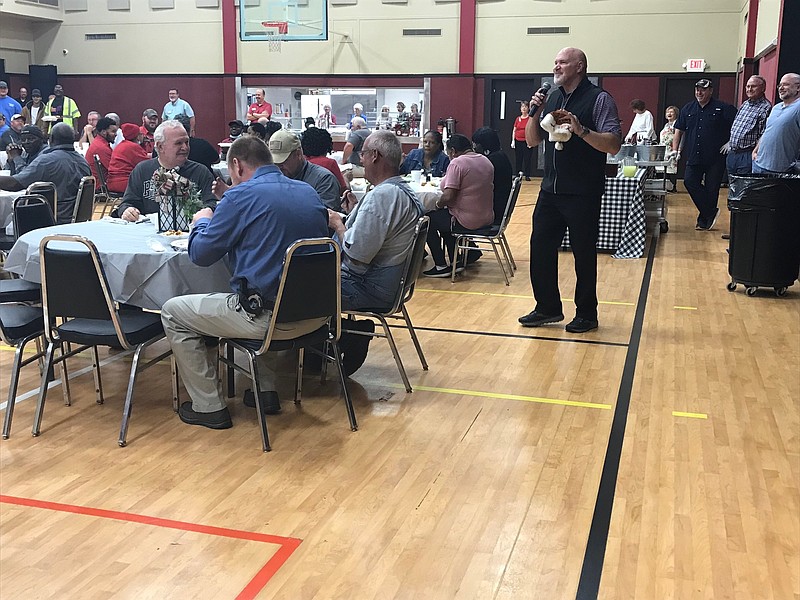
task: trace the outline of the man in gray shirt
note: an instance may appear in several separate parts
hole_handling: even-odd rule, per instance
[[[366,121],[360,117],[355,117],[352,121],[352,128],[343,150],[343,162],[362,167],[361,154],[366,139],[370,134],[372,130],[366,129]]]
[[[329,225],[342,246],[342,275],[341,280],[342,308],[346,310],[389,310],[398,292],[405,260],[413,244],[415,227],[424,210],[415,194],[399,175],[402,148],[395,134],[389,130],[374,131],[364,142],[362,157],[367,178],[376,186],[359,203],[352,192],[347,192],[343,206],[348,214],[346,228],[340,213],[329,209]]]
[[[81,179],[91,174],[89,166],[84,157],[74,150],[74,131],[71,126],[65,123],[56,123],[50,131],[50,147],[39,154],[31,163],[13,176],[0,176],[0,190],[19,191],[38,181],[49,181],[55,184],[57,193],[56,220],[59,225],[71,222],[78,190]]]
[[[299,137],[294,133],[284,128],[270,136],[268,144],[274,163],[286,177],[307,183],[316,191],[324,205],[330,209],[339,210],[341,203],[339,195],[339,184],[336,178],[329,170],[307,161],[303,153]]]

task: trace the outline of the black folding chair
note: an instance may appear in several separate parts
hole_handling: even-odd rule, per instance
[[[95,180],[93,176],[88,176],[81,179],[79,186],[72,218],[73,223],[85,222],[92,220],[94,207],[95,185]]]
[[[22,195],[15,199],[13,213],[15,235],[19,238],[26,233],[33,230],[56,225],[54,214],[50,206],[44,197],[40,195]]]
[[[4,299],[0,305],[0,340],[7,345],[15,347],[15,351],[10,376],[9,389],[2,435],[3,439],[9,439],[13,416],[20,372],[23,367],[35,361],[39,361],[41,367],[43,354],[40,341],[44,333],[44,325],[42,308],[38,307],[18,304],[6,304]],[[35,339],[38,351],[33,355],[23,358],[26,344]],[[67,380],[62,370],[62,381]]]
[[[141,311],[119,311],[110,293],[106,276],[96,248],[92,242],[84,237],[71,235],[53,235],[42,238],[40,245],[40,259],[43,303],[47,346],[41,385],[32,432],[35,437],[40,434],[41,422],[52,365],[91,347],[97,400],[98,405],[104,402],[97,346],[120,346],[128,350],[134,350],[118,443],[125,447],[136,376],[142,371],[171,355],[170,349],[140,366],[140,358],[144,349],[165,336],[159,314]],[[173,363],[173,400],[177,400],[175,370]],[[54,360],[55,348],[62,348],[63,355]],[[63,352],[64,344],[77,346]],[[63,249],[66,244],[73,249]]]
[[[339,373],[343,396],[351,430],[357,431],[357,422],[347,387],[338,345],[341,308],[340,295],[340,254],[338,245],[330,238],[313,238],[295,241],[286,251],[280,283],[270,323],[263,339],[222,339],[221,342],[244,353],[248,360],[248,369],[239,365],[229,358],[220,356],[220,361],[228,365],[228,378],[232,381],[232,369],[248,374],[254,391],[261,430],[263,452],[271,451],[265,415],[262,410],[258,384],[257,357],[269,351],[299,350],[295,394],[295,404],[301,400],[304,351],[307,347],[327,360],[335,362]],[[291,339],[273,339],[277,324],[288,323],[325,317],[325,323],[313,332]],[[332,348],[332,357],[315,349],[324,346],[326,341]],[[229,385],[229,393],[233,391]]]
[[[354,335],[363,335],[386,338],[388,342],[407,392],[411,394],[413,390],[409,381],[388,323],[386,318],[401,319],[408,330],[415,347],[423,369],[428,371],[428,366],[411,320],[406,308],[406,303],[412,298],[416,282],[422,269],[424,258],[425,246],[429,225],[429,220],[428,216],[422,216],[418,221],[413,242],[407,254],[397,296],[391,308],[387,311],[369,310],[352,310],[344,311],[346,315],[371,317],[378,320],[382,325],[383,333],[372,333],[347,330],[347,320],[343,325],[343,329]]]
[[[53,215],[58,215],[57,208],[57,190],[54,182],[40,181],[30,184],[26,190],[26,195],[39,195],[43,197],[49,205]]]
[[[488,245],[494,254],[498,264],[501,268],[506,286],[510,285],[509,279],[505,269],[507,264],[509,274],[513,277],[516,265],[505,235],[505,231],[507,227],[514,209],[520,192],[523,174],[519,173],[514,179],[502,220],[499,224],[476,230],[453,231],[453,235],[456,236],[455,255],[459,256],[459,251],[463,251],[465,255],[473,247],[471,243]],[[459,260],[452,260],[451,281],[454,283]],[[501,260],[501,251],[506,263]]]
[[[100,190],[97,196],[101,196],[104,203],[101,214],[101,218],[105,215],[110,206],[113,208],[117,201],[122,198],[122,194],[114,192],[110,192],[107,187],[107,174],[98,154],[94,154],[93,159],[97,176],[96,188]]]

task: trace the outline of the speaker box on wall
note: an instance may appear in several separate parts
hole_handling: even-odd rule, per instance
[[[45,103],[52,93],[57,81],[57,67],[54,65],[29,65],[29,75],[30,89],[40,89],[43,100]]]
[[[7,78],[5,68],[5,59],[0,58],[0,80],[7,81]]]

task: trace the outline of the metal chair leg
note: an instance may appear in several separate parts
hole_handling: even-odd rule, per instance
[[[70,350],[69,346],[66,350],[63,343],[60,347],[62,358],[59,364],[60,368],[62,384],[62,392],[64,399],[64,404],[67,406],[71,406],[71,398],[68,369],[64,355]]]
[[[271,451],[265,413],[262,408],[258,377],[257,358],[252,353],[246,352],[249,364],[252,388],[256,404],[257,416],[260,426],[262,441],[262,449],[265,453]]]
[[[55,344],[51,342],[48,345],[45,356],[44,365],[37,404],[32,431],[32,436],[36,437],[40,435],[41,427],[41,422],[49,383],[55,350]]]
[[[138,365],[140,358],[145,346],[140,344],[134,353],[131,368],[126,396],[123,411],[123,416],[118,443],[120,447],[125,447],[129,422],[132,409],[132,401],[136,377],[138,373]]]
[[[375,314],[375,317],[379,319],[383,327],[386,338],[389,344],[397,366],[404,384],[405,388],[408,393],[412,393],[413,389],[409,381],[406,373],[393,336],[387,322],[383,316]]]
[[[464,238],[461,236],[457,236],[456,239],[454,249],[454,256],[451,260],[451,283],[455,283],[456,271],[459,258],[459,251],[461,248],[461,243]]]
[[[177,364],[173,353],[170,360],[171,370],[172,387],[173,403],[173,410],[176,414],[178,411],[180,402],[179,393],[179,385],[177,368]]]
[[[296,373],[296,381],[294,403],[298,406],[301,402],[303,379],[304,357],[304,348],[300,348],[298,351],[298,359]]]
[[[2,435],[3,439],[9,439],[16,398],[16,394],[18,386],[19,376],[23,354],[24,341],[16,346],[12,367],[11,380],[9,384],[9,391]]]
[[[496,242],[490,238],[491,248],[494,254],[499,267],[500,267],[505,281],[506,286],[509,286],[510,284],[506,271],[505,265],[503,263],[501,259],[498,251]]]
[[[501,238],[505,247],[513,268],[514,270],[518,269],[516,264],[507,239],[504,232],[501,236]]]
[[[358,426],[352,402],[346,383],[346,376],[345,376],[338,344],[335,339],[331,339],[330,343],[333,349],[334,354],[333,354],[339,374],[342,391],[349,420],[351,429],[351,431],[358,431]]]
[[[99,358],[97,346],[92,346],[92,365],[96,395],[96,404],[103,404],[104,400],[102,386],[102,382],[99,364]]]
[[[428,366],[423,352],[412,322],[405,306],[405,304],[401,304],[401,310],[413,343],[415,347],[422,366],[423,370],[428,370]]]

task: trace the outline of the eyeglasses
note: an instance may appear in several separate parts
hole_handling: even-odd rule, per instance
[[[376,150],[378,149],[371,148],[367,148],[369,149],[362,150],[361,154],[364,156],[368,153],[373,153],[376,155],[380,155],[380,153]]]

